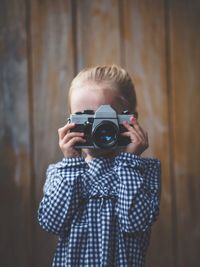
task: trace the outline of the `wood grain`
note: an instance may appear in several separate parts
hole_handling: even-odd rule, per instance
[[[10,0],[10,1],[0,1],[0,171],[0,210],[1,214],[0,225],[0,234],[1,238],[0,247],[1,266],[22,266],[20,267],[32,266],[32,218],[32,204],[30,162],[30,136],[29,113],[28,80],[27,45],[26,22],[26,10],[24,1],[18,1]]]
[[[78,71],[85,67],[90,66],[101,64],[109,64],[116,63],[120,64],[120,39],[119,16],[119,10],[118,1],[116,0],[109,1],[105,0],[100,1],[96,0],[92,1],[88,0],[83,1],[79,0],[77,2],[77,69]]]
[[[67,93],[70,81],[77,72],[86,66],[117,63],[127,68],[134,81],[138,97],[139,122],[149,132],[150,147],[144,155],[158,157],[162,163],[162,186],[161,209],[159,220],[153,227],[152,235],[146,267],[195,267],[199,266],[200,226],[199,204],[200,200],[199,164],[200,148],[198,110],[200,103],[199,79],[200,59],[200,39],[199,35],[200,17],[200,1],[176,0],[153,1],[143,0],[83,0],[18,0],[1,0],[0,5],[0,176],[0,209],[1,213],[0,228],[1,243],[0,248],[1,266],[8,267],[12,266],[23,267],[51,266],[57,239],[49,234],[42,231],[37,222],[37,208],[42,196],[42,190],[45,179],[45,174],[48,164],[58,161],[63,157],[58,145],[57,129],[65,124],[67,113]]]
[[[200,83],[199,79],[200,61],[200,37],[198,32],[200,25],[200,2],[197,0],[192,2],[184,0],[184,1],[169,1],[170,22],[171,65],[172,103],[172,114],[171,112],[173,127],[174,159],[174,166],[176,190],[177,236],[177,266],[183,267],[190,266],[199,266],[200,229],[200,215],[199,211],[200,195],[200,184],[199,180],[200,166],[199,162],[200,144],[199,134],[200,132],[199,115],[200,97]]]
[[[162,188],[160,214],[158,222],[153,228],[150,248],[148,252],[147,266],[172,266],[172,226],[172,212],[171,208],[172,202],[170,172],[170,150],[168,111],[168,99],[166,69],[166,49],[165,26],[165,7],[162,1],[154,1],[154,2],[134,0],[133,2],[128,0],[123,2],[122,7],[122,39],[125,58],[124,62],[125,66],[129,71],[135,84],[138,101],[139,120],[141,124],[148,132],[150,143],[150,147],[144,156],[154,156],[160,159],[162,164]]]
[[[48,164],[61,160],[63,156],[60,151],[58,144],[58,136],[57,129],[66,124],[67,114],[67,95],[68,87],[73,75],[74,67],[72,33],[72,18],[71,1],[60,0],[58,1],[44,0],[46,1],[33,0],[31,3],[31,15],[32,63],[33,95],[34,137],[34,170],[36,178],[36,204],[37,208],[42,196],[42,189],[46,178],[45,174]],[[36,220],[37,230],[37,253],[36,266],[50,266],[55,251],[56,239],[48,233],[44,233]]]

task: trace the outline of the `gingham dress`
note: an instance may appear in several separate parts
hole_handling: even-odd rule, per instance
[[[51,164],[47,170],[47,178],[44,187],[44,196],[39,206],[38,215],[39,222],[43,229],[59,236],[58,244],[53,261],[53,266],[60,267],[66,266],[73,267],[79,266],[86,267],[126,267],[130,266],[139,267],[144,266],[146,253],[149,242],[151,227],[158,215],[159,211],[160,189],[160,163],[157,159],[144,158],[128,153],[120,153],[115,159],[97,158],[88,163],[82,157],[72,158],[65,158],[61,161],[55,164]]]

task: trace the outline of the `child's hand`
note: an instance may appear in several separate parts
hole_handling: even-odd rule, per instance
[[[71,129],[75,127],[75,124],[73,123],[68,123],[63,127],[58,129],[59,141],[59,145],[65,157],[77,157],[81,155],[81,149],[78,149],[74,148],[75,143],[80,142],[84,143],[85,141],[84,137],[83,139],[84,133],[74,132],[70,132],[70,128]]]
[[[124,123],[125,128],[129,131],[122,133],[123,136],[126,136],[130,138],[131,139],[131,143],[127,145],[126,149],[125,147],[125,152],[132,153],[136,155],[140,155],[147,149],[149,145],[148,140],[148,135],[141,127],[137,121],[134,117],[131,118],[131,122],[130,124],[127,122]]]

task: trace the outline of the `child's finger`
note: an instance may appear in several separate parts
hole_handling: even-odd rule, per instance
[[[76,143],[81,142],[82,143],[86,142],[86,140],[80,137],[74,137],[67,143],[67,147],[73,147]]]
[[[143,143],[144,142],[135,130],[133,129],[132,131],[128,131],[121,134],[122,136],[126,136],[130,138],[132,142],[137,143],[138,142],[139,143]]]
[[[124,125],[128,131],[135,135],[140,139],[143,141],[144,140],[143,136],[139,133],[138,132],[135,128],[128,124],[130,123],[126,122],[125,121]]]
[[[68,123],[63,127],[59,128],[58,131],[59,139],[63,139],[65,135],[66,135],[69,130],[75,127],[75,124],[73,123]]]
[[[134,120],[133,123],[134,128],[140,132],[141,132],[143,136],[145,136],[145,132],[140,125],[137,120]]]
[[[76,132],[69,132],[71,133],[67,133],[62,140],[63,145],[64,144],[70,141],[72,138],[77,137],[83,137],[84,135],[84,133]]]
[[[132,143],[138,146],[138,144],[141,148],[145,149],[148,148],[148,144],[147,142],[143,140],[139,137],[137,135],[133,135],[129,130],[129,132],[125,132],[120,135],[128,137],[131,139],[131,143]]]
[[[143,140],[145,140],[145,132],[139,124],[137,120],[133,117],[131,120],[131,124],[138,133]]]

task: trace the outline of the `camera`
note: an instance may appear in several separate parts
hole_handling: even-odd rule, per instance
[[[109,105],[101,105],[95,112],[92,110],[85,110],[82,112],[76,112],[75,114],[71,114],[67,121],[75,123],[75,127],[70,132],[84,132],[84,137],[87,141],[84,143],[76,143],[75,146],[77,148],[87,148],[112,149],[118,146],[127,146],[130,142],[130,137],[121,136],[121,132],[122,133],[127,131],[123,124],[124,121],[130,121],[130,118],[135,114],[132,114],[127,111],[123,111],[123,113],[119,114]]]

